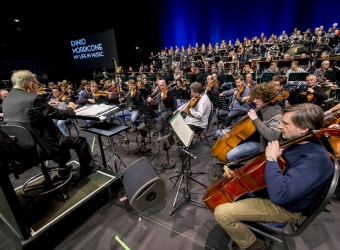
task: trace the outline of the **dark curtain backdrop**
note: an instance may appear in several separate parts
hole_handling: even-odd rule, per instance
[[[223,38],[227,41],[232,40],[233,45],[237,37],[242,42],[244,37],[252,38],[254,36],[259,36],[263,31],[267,37],[273,34],[280,34],[284,29],[289,35],[296,26],[303,32],[309,27],[313,31],[317,26],[324,25],[326,31],[336,22],[340,23],[339,13],[340,9],[340,0],[283,0],[279,1],[271,0],[252,1],[246,0],[229,1],[223,0],[205,1],[189,0],[185,1],[181,0],[163,0],[159,2],[159,25],[160,43],[161,47],[180,46],[184,45],[186,47],[190,44],[194,46],[195,42],[198,42],[200,47],[203,42],[207,45],[210,41],[213,46],[216,42],[220,43]]]

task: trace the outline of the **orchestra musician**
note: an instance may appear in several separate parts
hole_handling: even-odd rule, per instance
[[[108,90],[108,98],[120,98],[120,95],[122,91],[120,87],[114,78],[111,82],[111,86]]]
[[[81,107],[82,107],[88,104],[95,104],[96,102],[96,94],[98,91],[98,86],[95,80],[91,80],[89,84],[90,84],[90,93],[85,87],[86,93],[85,92],[84,95],[79,96],[78,102],[78,106]],[[83,125],[79,127],[84,128],[86,128],[90,126],[92,126],[96,124],[96,121],[90,120],[83,120]]]
[[[98,171],[99,167],[94,163],[89,146],[85,138],[80,136],[76,137],[69,136],[69,137],[64,136],[55,125],[52,119],[66,119],[74,116],[77,105],[71,101],[64,110],[57,109],[48,104],[44,98],[37,94],[39,86],[39,83],[34,75],[30,71],[24,70],[19,70],[12,74],[11,79],[13,86],[12,90],[5,99],[3,103],[4,121],[5,125],[18,125],[24,127],[30,131],[38,141],[39,146],[54,160],[58,160],[60,168],[67,168],[66,164],[71,158],[69,151],[71,148],[75,150],[79,159],[80,167],[79,175],[82,176]]]
[[[192,97],[191,101],[192,101],[196,104],[194,105],[188,109],[188,113],[185,119],[185,121],[191,129],[195,132],[200,132],[204,130],[208,125],[209,117],[212,107],[212,105],[207,95],[203,94],[204,92],[204,88],[203,88],[201,83],[197,82],[193,82],[190,86],[191,97]],[[191,103],[190,101],[189,104]]]
[[[228,152],[226,156],[226,160],[233,161],[239,159],[251,154],[256,153],[261,151],[259,150],[264,150],[268,142],[273,141],[279,139],[281,134],[278,127],[282,120],[283,111],[280,106],[275,103],[273,104],[269,103],[263,108],[259,112],[259,114],[256,113],[254,109],[250,109],[247,114],[254,124],[257,130],[254,134],[249,137],[242,143]],[[272,83],[268,82],[269,83],[258,84],[250,90],[250,95],[254,104],[258,108],[274,99],[277,95],[277,91],[274,87]],[[222,130],[223,133],[228,130]]]
[[[207,93],[210,99],[211,100],[210,94],[211,95],[218,95],[219,93],[219,88],[218,81],[214,80],[212,75],[208,75],[206,79],[207,83],[206,89],[206,93]]]
[[[251,73],[247,73],[249,74],[246,74],[246,77],[245,82],[248,88],[249,86],[250,90],[252,88],[257,84],[257,82],[253,80],[253,75]]]
[[[68,96],[64,94],[61,90],[61,87],[57,85],[56,85],[51,88],[52,90],[53,95],[48,104],[60,110],[65,110],[67,107],[69,102],[68,101]],[[54,123],[65,136],[69,136],[69,132],[67,126],[72,122],[72,118],[68,118],[64,120],[52,119]]]
[[[133,125],[133,126],[130,130],[130,132],[135,132],[137,127],[139,126],[139,121],[138,121],[140,113],[139,109],[138,108],[139,106],[144,104],[144,100],[140,92],[137,88],[137,86],[136,82],[132,79],[131,78],[128,82],[129,90],[128,94],[126,94],[125,98],[121,98],[119,102],[123,102],[126,98],[126,103],[129,108],[126,110],[119,112],[115,115],[115,118],[119,121],[121,125],[125,125],[125,116],[131,116],[131,121]]]
[[[278,96],[282,96],[282,92],[283,92],[285,87],[287,83],[287,77],[284,75],[275,75],[277,76],[273,76],[272,80],[274,87],[278,92]],[[280,100],[276,102],[283,110],[286,106],[286,100]]]
[[[222,96],[226,96],[229,95],[231,99],[232,103],[232,107],[231,111],[226,114],[226,111],[221,109],[219,111],[218,116],[223,118],[221,119],[223,122],[222,129],[226,129],[231,123],[234,119],[240,118],[247,114],[247,113],[251,107],[249,102],[247,99],[245,102],[244,97],[245,97],[249,96],[250,90],[250,88],[244,83],[244,79],[242,75],[238,76],[236,76],[235,79],[236,88],[231,89],[223,92],[218,95]],[[217,138],[221,136],[222,134],[221,130],[217,130],[215,134]]]
[[[259,197],[242,199],[233,203],[227,203],[219,205],[215,208],[214,215],[217,221],[239,247],[243,249],[261,250],[266,249],[265,243],[254,235],[254,233],[244,224],[240,221],[256,221],[285,223],[296,220],[307,207],[323,185],[333,174],[334,168],[326,149],[319,140],[310,139],[301,143],[296,143],[281,150],[278,141],[269,142],[265,150],[266,162],[266,166],[264,171],[265,183],[269,198],[263,198]],[[320,107],[309,103],[301,104],[287,107],[281,123],[278,127],[285,139],[293,139],[302,135],[311,130],[316,130],[321,128],[323,123],[323,113]],[[288,165],[283,174],[278,165],[278,157],[282,157]]]
[[[158,139],[159,139],[164,136],[166,127],[169,119],[177,108],[177,102],[175,98],[174,97],[173,92],[169,89],[167,87],[165,80],[164,81],[163,79],[158,81],[158,85],[157,90],[152,93],[147,99],[147,101],[151,107],[159,112],[161,117],[161,127],[159,133]]]
[[[315,104],[321,107],[324,101],[328,99],[328,95],[325,92],[323,88],[317,85],[317,80],[316,76],[317,75],[311,74],[306,77],[307,88],[307,92],[313,94],[313,95],[315,98],[314,104]]]
[[[287,79],[289,79],[289,75],[292,73],[301,73],[306,71],[299,67],[299,61],[292,61],[291,65],[291,69],[288,70],[286,74]],[[295,81],[290,81],[286,84],[285,88],[290,92],[292,89],[296,89],[296,87],[301,85],[302,86],[306,86],[306,84],[305,82]]]

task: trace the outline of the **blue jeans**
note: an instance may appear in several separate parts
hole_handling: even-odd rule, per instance
[[[232,161],[234,161],[258,152],[260,152],[260,144],[259,142],[251,141],[247,141],[243,143],[234,148],[226,154],[226,159]]]
[[[83,123],[84,125],[93,126],[97,124],[97,122],[92,120],[83,120]]]
[[[57,126],[62,133],[66,136],[69,136],[69,132],[67,126],[72,122],[72,118],[69,118],[65,120],[61,120],[53,119],[54,124],[57,125]]]
[[[125,121],[124,116],[131,116],[131,121],[135,128],[136,127],[139,125],[138,119],[139,117],[139,110],[135,110],[129,111],[131,110],[125,110],[120,112],[115,115],[116,119],[120,122],[121,125],[125,125]],[[123,113],[124,111],[124,115]]]

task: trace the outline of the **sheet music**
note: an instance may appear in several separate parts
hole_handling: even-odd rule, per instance
[[[87,106],[78,110],[75,110],[76,114],[76,115],[81,116],[97,116],[113,108],[114,108],[114,106],[103,104],[98,105],[94,104],[96,105]]]
[[[170,124],[176,133],[179,138],[183,143],[187,148],[190,145],[194,135],[194,133],[186,123],[180,113],[178,112],[171,118],[170,123]]]

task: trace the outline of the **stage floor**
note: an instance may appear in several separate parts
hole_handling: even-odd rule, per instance
[[[169,149],[170,163],[177,163],[173,169],[161,169],[161,163],[166,162],[166,152],[162,150],[160,155],[151,162],[165,182],[167,201],[139,212],[133,210],[126,200],[121,202],[120,198],[126,197],[124,188],[118,189],[118,196],[114,201],[105,203],[90,212],[83,210],[77,214],[77,223],[72,223],[68,226],[56,224],[54,232],[61,232],[43,236],[41,249],[89,249],[93,250],[124,249],[118,241],[117,237],[131,249],[160,249],[164,250],[185,249],[227,249],[229,237],[216,222],[212,213],[209,209],[200,207],[196,202],[187,202],[171,216],[168,215],[174,210],[173,205],[178,187],[178,181],[175,187],[170,178],[178,173],[174,172],[181,167],[181,159],[178,153],[176,144]],[[338,188],[337,195],[327,207],[331,212],[322,212],[319,216],[305,231],[301,236],[289,240],[291,249],[337,249],[340,244],[339,234],[340,216],[340,192]],[[205,172],[205,174],[198,175],[192,174],[193,179],[207,186],[213,181],[214,172],[222,172],[222,165],[218,165],[215,158],[211,156],[211,150],[206,141],[200,141],[199,137],[194,136],[194,140],[189,151],[197,158],[190,161],[192,172]],[[117,136],[115,150],[127,167],[136,160],[145,157],[149,160],[158,150],[156,141],[158,136],[152,137],[152,144],[145,145],[152,151],[147,153],[142,153],[137,150],[136,133],[129,133],[129,147],[123,142],[123,137]],[[189,180],[189,188],[192,199],[201,202],[202,198],[205,193],[205,188],[194,181]],[[94,135],[80,130],[80,134],[88,139],[89,144],[93,146],[93,154],[99,163],[101,160],[97,137],[94,141]],[[12,183],[16,188],[25,180],[37,172],[39,168],[32,168],[16,180],[11,176]],[[112,154],[107,142],[103,141],[107,159],[111,168],[114,169]],[[14,249],[8,239],[0,234],[0,249]],[[265,243],[269,249],[285,249],[280,244],[266,239]],[[176,206],[184,200],[182,188],[178,194]],[[214,133],[217,125],[211,125],[208,135]],[[213,138],[209,137],[210,145],[215,144]],[[124,174],[124,168],[121,164],[120,169]],[[75,152],[72,159],[77,160]],[[73,128],[72,135],[77,134]]]

